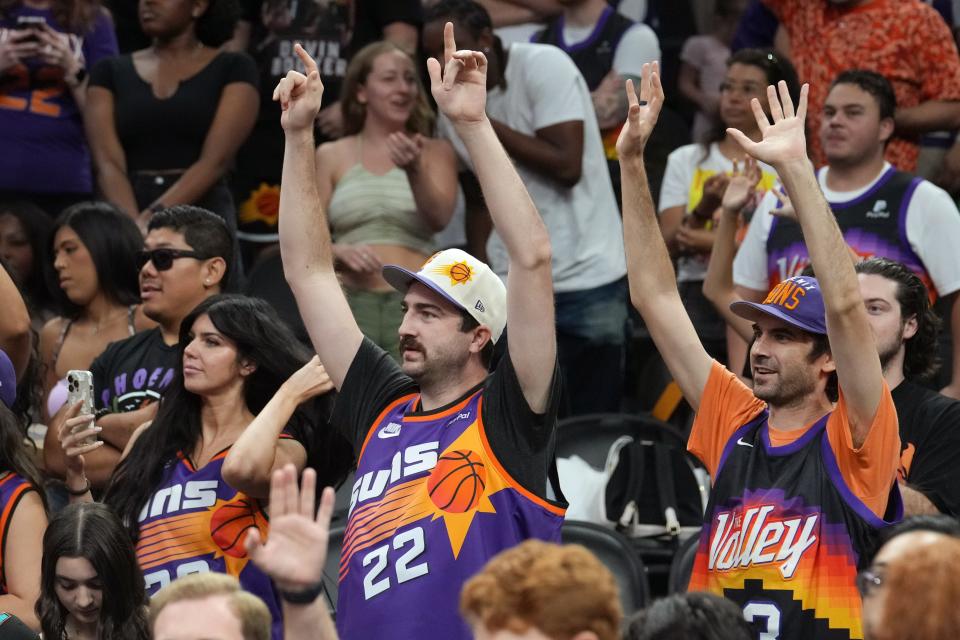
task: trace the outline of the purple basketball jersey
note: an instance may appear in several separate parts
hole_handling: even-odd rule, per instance
[[[0,578],[0,595],[6,595],[8,591],[3,570],[5,563],[4,551],[6,547],[6,539],[15,509],[22,497],[34,488],[24,477],[12,472],[7,472],[0,480]]]
[[[564,510],[534,495],[513,480],[493,454],[481,420],[482,390],[446,411],[424,415],[405,415],[416,407],[419,395],[407,395],[389,404],[374,423],[360,453],[340,562],[338,628],[343,640],[364,638],[421,639],[427,638],[466,639],[473,637],[459,613],[459,597],[462,584],[496,554],[530,537],[559,542]]]
[[[270,609],[273,619],[272,638],[278,640],[283,638],[282,618],[278,596],[272,583],[248,558],[243,543],[248,529],[256,526],[264,538],[268,530],[267,519],[258,501],[234,490],[223,480],[221,470],[227,452],[223,451],[202,468],[196,470],[185,456],[169,466],[160,487],[152,494],[139,516],[140,534],[136,549],[138,560],[145,576],[147,592],[151,596],[177,578],[196,573],[219,572],[237,577],[243,589],[261,598]]]

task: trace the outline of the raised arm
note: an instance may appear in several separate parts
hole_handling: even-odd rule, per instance
[[[730,311],[730,304],[741,299],[736,293],[733,280],[733,262],[736,251],[736,230],[739,213],[756,192],[756,187],[761,178],[761,172],[755,160],[748,156],[742,174],[735,161],[733,174],[730,179],[722,199],[720,221],[715,233],[715,239],[703,285],[703,293],[730,327],[745,341],[749,342],[753,336],[752,326],[748,321]]]
[[[627,98],[630,105],[628,116],[617,143],[621,173],[624,238],[631,301],[643,318],[656,346],[689,403],[697,410],[713,362],[703,347],[681,301],[672,264],[660,231],[643,161],[644,148],[656,123],[664,97],[658,74],[658,64],[643,66],[639,100],[631,80],[626,81]]]
[[[849,257],[849,251],[835,218],[821,191],[806,152],[804,125],[807,103],[808,85],[802,87],[796,115],[786,84],[781,82],[779,88],[768,86],[768,97],[773,123],[769,121],[757,99],[752,100],[751,105],[764,139],[757,144],[737,130],[727,129],[750,155],[775,167],[792,201],[823,296],[828,334],[840,386],[846,399],[854,447],[859,448],[865,441],[880,402],[883,386],[882,371],[873,333],[869,324],[856,273]]]
[[[226,482],[236,489],[251,496],[264,499],[269,496],[270,480],[274,471],[292,463],[298,471],[306,465],[306,452],[304,446],[292,439],[281,439],[281,434],[298,407],[315,396],[333,391],[333,383],[315,355],[311,360],[292,375],[279,389],[232,446],[224,462],[222,472]]]
[[[507,248],[510,264],[507,287],[507,312],[509,353],[526,400],[534,411],[543,412],[546,408],[556,360],[556,344],[550,239],[547,230],[532,201],[485,113],[487,60],[481,52],[457,51],[452,23],[444,26],[444,51],[445,65],[442,75],[440,62],[432,58],[428,62],[432,93],[440,109],[449,119],[468,150],[494,225]]]
[[[273,98],[281,103],[282,112],[281,121],[286,136],[280,203],[279,232],[284,274],[296,298],[300,312],[314,347],[336,387],[340,388],[363,338],[345,298],[335,274],[328,221],[318,193],[313,134],[313,123],[320,106],[323,90],[316,63],[298,43],[294,50],[304,64],[308,76],[292,70],[279,82]]]

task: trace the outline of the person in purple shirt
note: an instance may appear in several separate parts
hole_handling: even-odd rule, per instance
[[[99,60],[117,54],[116,35],[109,15],[96,0],[21,0],[0,5],[0,137],[3,141],[3,151],[0,155],[0,199],[30,199],[53,217],[66,206],[90,197],[93,190],[90,156],[83,128],[83,113],[87,81],[87,69]]]

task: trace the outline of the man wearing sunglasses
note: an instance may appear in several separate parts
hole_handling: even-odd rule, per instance
[[[157,327],[111,344],[91,365],[98,413],[105,412],[96,422],[103,430],[99,435],[105,445],[85,455],[85,472],[93,487],[105,487],[130,436],[137,427],[155,416],[158,401],[173,378],[177,363],[177,349],[181,320],[206,298],[219,293],[227,287],[233,258],[233,241],[226,225],[218,216],[198,207],[179,205],[157,212],[150,221],[143,249],[138,256],[140,292],[144,314],[158,323]],[[50,456],[52,473],[62,475],[65,471],[63,454]]]

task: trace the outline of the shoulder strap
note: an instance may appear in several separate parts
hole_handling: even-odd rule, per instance
[[[73,319],[65,319],[65,320],[53,349],[51,360],[51,366],[55,369],[62,347],[68,332],[73,323]]]
[[[678,504],[674,474],[675,470],[671,456],[671,448],[667,445],[660,443],[654,443],[653,448],[657,489],[660,507],[664,514],[667,529],[671,536],[676,537],[680,535],[680,524],[678,518]]]

